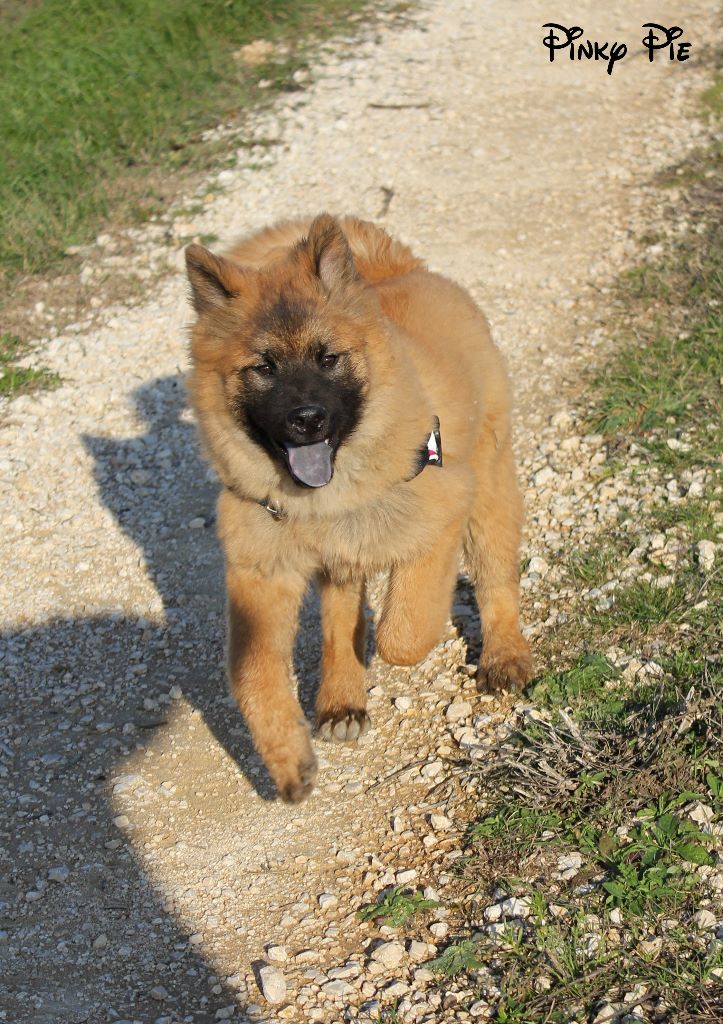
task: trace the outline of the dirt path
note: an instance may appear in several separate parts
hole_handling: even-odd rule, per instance
[[[4,411],[0,442],[3,592],[0,900],[0,1020],[62,1022],[252,1019],[342,1020],[392,978],[395,999],[425,982],[397,964],[364,964],[364,933],[352,911],[394,880],[441,887],[461,840],[443,821],[425,825],[428,790],[465,737],[504,728],[505,707],[477,696],[464,665],[474,660],[478,619],[462,584],[448,641],[412,672],[370,665],[372,731],[356,749],[323,747],[318,791],[301,809],[277,804],[224,685],[221,572],[213,525],[215,486],[198,459],[191,418],[184,405],[186,285],[179,271],[160,278],[143,307],[95,311],[91,328],[80,325],[49,342],[44,359],[65,381],[57,392],[21,398]],[[657,199],[652,176],[695,144],[686,103],[706,81],[699,63],[650,65],[639,44],[643,18],[624,3],[575,5],[574,19],[596,39],[625,39],[631,51],[609,77],[603,64],[548,62],[540,27],[554,12],[541,0],[515,4],[430,0],[407,23],[360,42],[336,42],[314,70],[314,83],[255,120],[258,149],[239,149],[239,164],[219,177],[224,190],[170,225],[170,242],[151,229],[138,242],[142,268],[178,267],[178,236],[213,233],[224,243],[275,218],[326,208],[378,219],[442,271],[468,285],[490,315],[495,336],[509,357],[519,404],[518,446],[529,490],[528,555],[554,553],[556,531],[544,527],[546,453],[539,434],[602,339],[606,282],[626,263]],[[251,971],[270,943],[285,946],[288,997],[274,1010],[260,996]],[[297,651],[297,673],[308,708],[320,647],[311,601]],[[684,28],[696,51],[713,40],[714,2],[686,3]],[[542,603],[529,597],[525,612],[532,636],[540,629]],[[655,18],[675,24],[680,8],[663,1]],[[442,913],[429,942],[440,942],[446,929]],[[330,972],[354,953],[360,965]]]

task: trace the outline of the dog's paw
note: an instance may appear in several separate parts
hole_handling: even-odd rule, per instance
[[[520,634],[519,635],[506,644],[493,644],[486,646],[483,650],[479,665],[476,684],[478,692],[493,692],[503,690],[513,692],[522,690],[532,677],[532,658],[528,643]]]
[[[309,753],[301,758],[296,765],[287,767],[282,777],[276,782],[279,795],[284,802],[291,804],[297,804],[304,800],[313,790],[318,768],[317,760],[313,752]]]
[[[370,720],[365,710],[357,708],[343,708],[333,712],[328,712],[319,716],[317,730],[319,737],[326,741],[347,742],[354,741],[365,734],[370,728]]]

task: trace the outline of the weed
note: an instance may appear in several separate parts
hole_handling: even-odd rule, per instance
[[[59,383],[60,379],[57,374],[45,368],[34,368],[17,365],[17,360],[29,353],[29,346],[25,345],[16,335],[4,334],[0,336],[0,397],[12,397],[33,390],[55,386]]]
[[[447,978],[453,977],[462,972],[481,968],[485,966],[484,961],[480,959],[479,954],[480,945],[476,940],[468,939],[451,944],[446,948],[440,957],[427,962],[426,967],[432,971]]]
[[[430,899],[425,899],[422,893],[405,891],[401,886],[396,886],[384,894],[380,902],[364,907],[357,912],[357,917],[363,921],[378,920],[387,925],[394,927],[403,927],[410,918],[420,911],[440,906],[438,902]]]

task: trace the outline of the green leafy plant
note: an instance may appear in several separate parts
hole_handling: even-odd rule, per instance
[[[434,908],[440,905],[437,901],[424,898],[423,893],[406,891],[400,886],[396,886],[384,894],[381,902],[368,905],[357,911],[357,916],[361,921],[380,920],[385,924],[395,927],[400,927],[406,924],[409,919],[420,911]]]
[[[485,965],[478,955],[479,946],[475,940],[469,939],[452,944],[445,949],[441,956],[426,963],[428,969],[447,978],[452,977],[462,972],[481,968]]]
[[[596,652],[591,652],[583,656],[573,668],[562,672],[544,675],[531,693],[535,700],[543,700],[555,706],[566,705],[589,695],[598,693],[606,683],[617,678],[619,674],[616,668],[602,655]]]

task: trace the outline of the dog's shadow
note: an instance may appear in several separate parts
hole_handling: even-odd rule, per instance
[[[164,653],[164,664],[187,698],[200,711],[207,725],[262,798],[272,800],[277,795],[238,709],[228,695],[225,667],[225,598],[222,555],[215,528],[216,502],[219,486],[200,454],[195,428],[188,413],[183,377],[179,375],[161,378],[139,388],[134,395],[137,413],[146,433],[122,439],[85,435],[83,441],[94,462],[94,474],[100,499],[140,551],[146,569],[162,601],[167,628],[158,632],[158,643],[171,644],[171,657]],[[301,705],[312,722],[321,651],[318,594],[311,586],[302,607],[294,661]],[[172,680],[162,671],[150,672],[161,696],[169,691]],[[368,629],[367,660],[374,650],[373,631]]]

